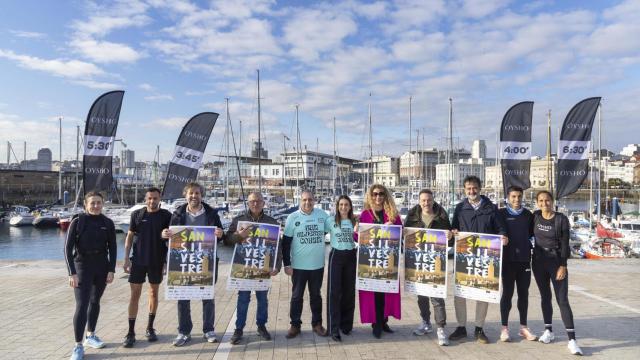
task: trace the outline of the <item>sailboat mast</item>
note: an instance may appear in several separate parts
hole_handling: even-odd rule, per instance
[[[552,182],[553,176],[552,171],[551,148],[551,110],[549,109],[547,114],[548,118],[547,139],[547,147],[546,151],[547,163],[547,190],[552,193]]]
[[[449,184],[448,188],[449,206],[453,207],[455,199],[454,189],[455,187],[455,181],[453,178],[454,173],[453,156],[453,137],[452,133],[453,123],[452,113],[453,115],[452,104],[452,98],[449,98],[449,110],[448,133],[448,149],[446,157],[447,158],[446,163],[447,161]]]
[[[225,202],[227,202],[229,198],[229,156],[230,148],[229,150],[230,144],[229,138],[230,132],[230,127],[229,104],[229,98],[225,98],[226,110],[226,125],[225,134],[226,150],[225,173]]]
[[[261,161],[261,155],[262,151],[261,138],[261,118],[260,95],[260,75],[259,70],[255,70],[257,71],[257,94],[258,100],[257,98],[258,110],[258,171],[258,181],[259,191],[262,192],[262,184]]]
[[[62,168],[63,164],[62,159],[62,117],[59,117],[59,162],[60,160],[59,167],[58,182],[59,190],[58,199],[62,201]]]
[[[602,164],[602,119],[601,115],[602,109],[602,105],[600,102],[599,106],[598,117],[598,184],[599,184],[598,188],[597,211],[597,221],[600,222],[601,220],[601,190],[602,186],[601,183],[603,179],[601,174]]]
[[[301,167],[302,167],[300,163],[300,144],[299,121],[299,104],[295,104],[296,114],[296,176],[297,174],[296,182],[296,186],[299,191],[300,188],[300,177]]]
[[[409,157],[409,164],[408,168],[409,172],[407,179],[408,179],[408,194],[407,194],[410,199],[411,196],[411,182],[413,174],[413,170],[412,161],[413,158],[411,153],[412,147],[412,135],[411,137],[412,129],[412,96],[410,96],[409,99],[409,153],[408,151]],[[417,156],[418,152],[416,152]]]
[[[79,151],[80,147],[79,144],[80,132],[80,128],[78,124],[76,127],[77,128],[76,141],[76,159],[75,180],[75,195],[76,199],[78,198],[79,188]]]
[[[372,185],[374,183],[373,176],[373,166],[372,145],[372,124],[371,105],[371,92],[369,95],[370,99],[368,108],[369,128],[369,164],[368,172],[369,174],[369,168],[370,170],[369,180]]]
[[[336,119],[334,115],[333,120],[333,171],[332,180],[333,178],[332,185],[332,194],[335,198],[336,192],[336,187],[337,165],[337,161],[336,140]]]

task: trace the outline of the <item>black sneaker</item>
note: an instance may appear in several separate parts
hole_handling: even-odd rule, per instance
[[[259,325],[257,328],[257,332],[260,337],[264,340],[266,341],[270,341],[271,340],[271,336],[270,334],[264,325]]]
[[[148,328],[146,331],[145,336],[149,342],[154,342],[158,340],[158,338],[156,334],[155,329],[151,328]]]
[[[243,336],[243,330],[239,329],[235,329],[235,330],[230,340],[231,345],[235,345],[239,344]]]
[[[449,340],[454,341],[460,340],[467,337],[467,332],[465,327],[457,327],[455,331],[451,334],[449,336]]]
[[[388,323],[384,322],[386,323],[383,323],[382,327],[382,331],[389,333],[394,333],[394,332],[388,325]]]
[[[122,343],[122,346],[126,348],[131,348],[133,347],[136,340],[135,338],[135,334],[133,333],[128,333],[125,337]]]
[[[489,340],[485,334],[482,328],[476,328],[475,333],[475,338],[477,342],[484,344],[488,344],[489,342]]]

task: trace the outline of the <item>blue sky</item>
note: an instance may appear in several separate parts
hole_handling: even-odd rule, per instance
[[[256,68],[261,72],[263,140],[271,155],[282,151],[283,134],[292,139],[287,148],[294,146],[294,105],[300,104],[301,141],[311,149],[333,152],[332,117],[337,119],[339,155],[362,159],[365,153],[368,103],[372,106],[374,153],[398,156],[408,149],[408,98],[413,96],[413,147],[417,128],[426,146],[444,146],[449,97],[453,98],[456,142],[470,149],[472,139],[484,138],[492,155],[501,118],[510,106],[525,99],[534,101],[534,154],[543,154],[546,113],[551,108],[554,136],[572,105],[589,96],[603,96],[604,145],[617,152],[627,143],[639,143],[640,86],[640,1],[580,1],[436,0],[307,2],[150,0],[93,2],[21,0],[0,2],[0,159],[6,160],[5,141],[13,142],[21,158],[23,140],[28,142],[27,157],[34,157],[40,147],[51,147],[57,160],[57,117],[63,115],[63,159],[75,158],[75,125],[82,125],[92,101],[103,92],[120,88],[126,91],[117,135],[144,160],[152,159],[157,144],[161,146],[161,158],[166,161],[171,154],[180,129],[191,116],[206,110],[222,114],[209,143],[205,160],[212,160],[221,153],[224,129],[224,98],[231,98],[231,116],[236,132],[242,120],[243,154],[249,151],[249,139],[257,139]]]

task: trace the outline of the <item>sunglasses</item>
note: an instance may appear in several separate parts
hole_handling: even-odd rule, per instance
[[[385,195],[385,193],[383,192],[373,192],[372,195],[374,197],[379,197],[377,196],[384,197]]]

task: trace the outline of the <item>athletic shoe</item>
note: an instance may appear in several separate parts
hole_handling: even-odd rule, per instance
[[[503,342],[510,342],[511,340],[509,333],[508,328],[504,328],[501,330],[500,339]]]
[[[269,333],[264,325],[259,325],[257,328],[257,332],[260,337],[264,340],[266,341],[270,341],[272,339],[270,333]]]
[[[210,343],[216,343],[218,340],[214,331],[209,331],[203,335],[203,339],[204,338]]]
[[[544,333],[539,337],[538,341],[543,343],[548,344],[554,341],[555,337],[552,331],[545,329]]]
[[[76,344],[73,349],[72,352],[70,359],[71,360],[82,360],[84,357],[84,349],[83,345],[79,344]]]
[[[95,349],[99,349],[105,347],[105,345],[103,341],[94,333],[93,335],[87,336],[85,338],[84,345]]]
[[[537,340],[537,336],[536,336],[532,333],[528,327],[523,327],[525,328],[521,328],[518,335],[529,341],[533,341]]]
[[[127,333],[122,343],[122,346],[125,348],[131,348],[133,347],[135,342],[136,342],[135,334],[133,333]]]
[[[179,333],[172,343],[174,345],[172,346],[180,347],[184,345],[191,340],[191,338],[190,334],[181,334]]]
[[[158,340],[158,338],[156,334],[155,329],[151,328],[148,328],[146,331],[145,336],[149,342],[154,342]]]
[[[576,355],[583,355],[582,351],[578,345],[575,339],[571,339],[568,343],[568,348],[571,354]]]
[[[243,336],[243,330],[241,329],[235,329],[233,334],[230,340],[231,345],[235,345],[239,344]]]
[[[467,332],[465,327],[460,327],[459,325],[453,333],[449,335],[449,340],[451,341],[455,341],[460,340],[467,337]]]
[[[438,345],[443,346],[447,346],[449,345],[449,341],[446,333],[444,328],[438,328],[437,331]]]
[[[432,332],[433,331],[431,323],[427,321],[423,320],[422,320],[421,324],[414,330],[413,329],[413,334],[417,336],[422,336]]]
[[[489,342],[489,340],[484,332],[482,328],[477,328],[475,331],[475,338],[477,341],[478,342],[484,344],[488,344]]]

